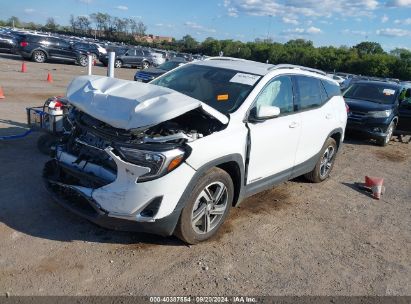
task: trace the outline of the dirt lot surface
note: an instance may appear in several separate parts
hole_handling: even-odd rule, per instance
[[[239,208],[233,209],[220,234],[211,241],[194,246],[186,246],[176,239],[105,230],[69,213],[54,203],[43,188],[41,177],[42,166],[48,158],[37,151],[36,144],[38,134],[34,133],[23,139],[0,142],[0,294],[23,295],[274,295],[411,295],[411,145],[394,142],[383,148],[359,139],[347,141],[341,151],[330,179],[322,184],[310,184],[299,178],[247,199]],[[25,122],[25,107],[42,104],[47,97],[64,94],[66,85],[76,75],[86,74],[86,70],[76,65],[27,63],[27,73],[20,73],[21,61],[17,56],[0,55],[0,84],[7,98],[0,101],[0,135],[21,132]],[[354,182],[363,182],[365,175],[385,177],[386,191],[382,200],[376,200],[356,189]],[[115,70],[119,78],[132,79],[135,69]],[[46,83],[47,72],[52,72],[54,83]],[[105,74],[104,67],[96,67],[95,74]]]

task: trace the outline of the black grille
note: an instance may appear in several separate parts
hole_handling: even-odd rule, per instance
[[[66,206],[75,210],[87,216],[92,217],[97,216],[98,212],[91,205],[88,198],[86,198],[77,191],[69,187],[60,185],[52,182],[48,182],[49,189],[59,196],[59,199],[63,200]]]

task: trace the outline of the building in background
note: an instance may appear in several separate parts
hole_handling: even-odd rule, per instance
[[[170,43],[173,41],[173,37],[165,36],[161,36],[150,34],[142,36],[134,36],[135,40],[141,42],[153,43],[166,42]]]

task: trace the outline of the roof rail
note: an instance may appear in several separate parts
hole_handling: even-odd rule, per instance
[[[239,58],[232,57],[216,56],[214,57],[209,57],[204,59],[205,61],[210,60],[215,60],[232,61],[247,61],[247,60]]]
[[[325,72],[317,69],[301,66],[297,65],[287,64],[278,64],[268,68],[268,70],[285,69],[297,69],[305,71],[307,71],[323,75],[325,76],[326,74]]]

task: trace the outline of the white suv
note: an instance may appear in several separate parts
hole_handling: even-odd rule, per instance
[[[245,198],[287,180],[304,174],[311,182],[320,182],[327,179],[333,166],[336,154],[343,140],[347,117],[346,106],[337,83],[320,71],[292,65],[271,65],[231,58],[219,57],[187,64],[165,74],[148,84],[99,76],[82,76],[73,80],[67,91],[67,97],[72,107],[67,119],[72,128],[56,147],[54,158],[45,165],[44,174],[46,185],[58,203],[99,225],[115,229],[148,232],[166,236],[174,234],[191,244],[206,240],[215,234],[228,215],[230,208],[239,204]]]

